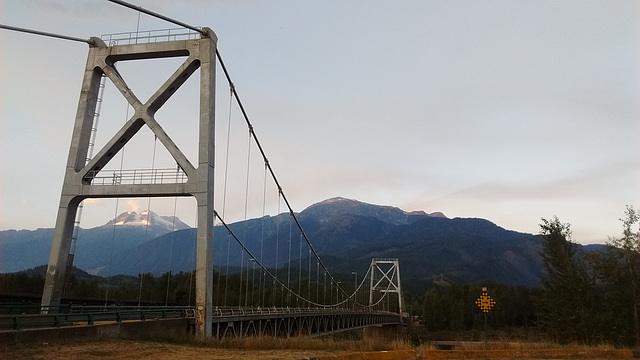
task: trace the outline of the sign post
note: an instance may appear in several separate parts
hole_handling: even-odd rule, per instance
[[[487,348],[487,314],[491,308],[495,305],[495,301],[488,295],[486,287],[482,287],[482,294],[476,301],[476,305],[484,312],[485,326],[485,351]]]

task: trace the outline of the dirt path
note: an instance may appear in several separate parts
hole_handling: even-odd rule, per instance
[[[189,345],[123,340],[105,340],[80,343],[50,344],[45,343],[8,346],[0,346],[0,359],[5,360],[21,359],[64,360],[86,359],[91,360],[99,359],[136,360],[199,360],[260,359],[268,360],[285,359],[302,359],[314,356],[346,353],[317,350],[255,350],[221,349]]]

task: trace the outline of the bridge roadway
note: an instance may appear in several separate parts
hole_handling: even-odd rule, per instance
[[[213,335],[219,339],[229,336],[242,337],[259,335],[280,337],[303,336],[316,336],[372,326],[379,326],[402,325],[402,320],[399,314],[391,312],[377,311],[358,311],[342,309],[296,308],[253,308],[249,309],[227,308],[225,309],[214,309],[213,316]]]
[[[402,319],[398,313],[379,311],[363,311],[343,309],[258,307],[253,308],[224,307],[226,308],[214,308],[212,314],[212,335],[220,340],[226,337],[268,336],[284,337],[301,336],[317,336],[366,327],[402,325]],[[82,326],[98,326],[106,324],[120,323],[123,327],[132,322],[153,321],[184,318],[189,322],[186,331],[195,326],[193,307],[119,307],[71,306],[63,312],[44,314],[30,314],[24,309],[3,308],[4,315],[0,315],[0,332],[12,332],[30,329],[39,329],[64,328]]]

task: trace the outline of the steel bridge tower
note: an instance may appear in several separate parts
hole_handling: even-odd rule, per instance
[[[398,297],[398,308],[401,319],[403,315],[403,298],[401,289],[399,265],[399,261],[397,258],[393,259],[373,258],[370,267],[371,268],[369,305],[374,305],[375,300],[374,295],[377,291],[381,293],[396,293]]]
[[[212,289],[214,165],[215,79],[217,37],[211,29],[204,27],[200,33],[192,33],[178,41],[175,35],[155,38],[155,42],[138,43],[130,41],[125,44],[108,46],[97,38],[89,49],[66,168],[41,304],[43,313],[60,304],[75,220],[79,204],[86,198],[154,197],[193,196],[197,203],[196,301],[195,311],[198,335],[210,335],[212,331]],[[101,174],[104,167],[144,125],[148,127],[176,161],[180,174],[170,181],[165,177],[159,179],[151,173],[142,181],[127,182],[123,179]],[[199,119],[199,146],[197,164],[193,165],[153,116],[198,68],[200,70]],[[86,163],[94,117],[98,100],[100,81],[103,74],[113,83],[134,110],[134,114],[125,124],[90,161]],[[144,104],[129,87],[114,65],[119,61],[143,60],[175,57],[187,57],[182,64]]]

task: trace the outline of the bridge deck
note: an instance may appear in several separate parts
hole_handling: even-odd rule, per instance
[[[219,339],[227,337],[242,337],[260,335],[281,337],[302,336],[315,336],[371,326],[399,325],[403,322],[397,313],[378,311],[357,311],[341,309],[285,308],[214,308],[212,320],[213,335]],[[192,307],[149,307],[145,308],[129,307],[71,307],[66,313],[0,315],[0,332],[79,326],[93,326],[111,323],[118,323],[186,318],[193,319],[194,311]]]

